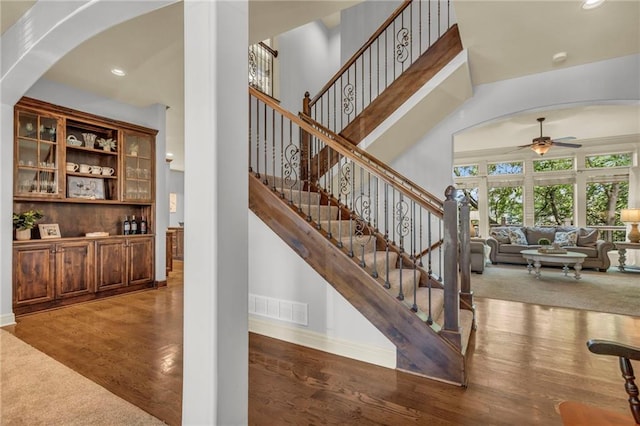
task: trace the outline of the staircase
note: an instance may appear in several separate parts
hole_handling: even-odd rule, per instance
[[[439,380],[462,385],[466,383],[465,355],[474,320],[468,289],[459,289],[457,243],[447,236],[445,210],[457,237],[458,204],[452,196],[443,202],[317,123],[312,124],[283,109],[269,97],[250,88],[249,139],[249,208],[320,274],[397,347],[397,368]],[[313,176],[310,168],[303,173],[299,165],[303,156],[316,159],[315,170],[328,169],[322,176]],[[447,280],[444,255],[453,260],[453,271]],[[336,159],[336,166],[316,163],[322,159]],[[323,157],[316,154],[324,150],[328,154]]]
[[[283,109],[271,98],[250,88],[249,105],[249,208],[397,347],[397,369],[459,385],[467,384],[465,356],[475,326],[472,295],[469,288],[468,204],[457,202],[455,188],[449,187],[442,201],[357,147],[358,143],[454,57],[461,49],[457,27],[449,22],[448,2],[405,1],[356,54],[316,96],[305,95],[302,113],[297,116]],[[372,66],[374,57],[380,62],[381,52],[391,48],[392,62]],[[382,38],[395,41],[380,48]],[[441,4],[447,4],[447,11],[441,11]],[[428,17],[423,27],[422,16]]]

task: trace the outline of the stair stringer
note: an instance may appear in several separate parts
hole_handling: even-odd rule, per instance
[[[454,345],[442,337],[403,304],[392,296],[365,270],[354,263],[352,259],[321,232],[316,229],[313,222],[308,222],[261,181],[250,174],[249,181],[249,208],[273,231],[347,300],[353,306],[397,347],[397,368],[409,372],[437,380],[460,385],[466,385],[465,357]]]

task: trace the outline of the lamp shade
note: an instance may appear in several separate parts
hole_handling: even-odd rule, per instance
[[[621,222],[626,223],[640,223],[640,208],[637,208],[633,209],[622,209],[621,212],[620,216]]]
[[[469,213],[470,219],[470,221],[479,221],[480,219],[479,211],[475,210],[471,210]]]

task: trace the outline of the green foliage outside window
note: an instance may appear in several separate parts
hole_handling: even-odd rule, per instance
[[[561,170],[571,170],[573,167],[573,159],[569,158],[560,158],[562,159],[537,160],[533,161],[534,172],[558,171]]]
[[[631,153],[623,153],[621,154],[616,154],[602,155],[590,156],[585,158],[585,166],[588,168],[605,168],[625,166],[631,166]]]
[[[489,175],[495,175],[518,174],[523,174],[523,162],[504,162],[502,163],[492,163],[487,165],[487,171]]]
[[[559,184],[555,185],[539,186],[534,187],[534,217],[536,225],[559,225],[563,224],[565,219],[570,219],[573,215],[573,185],[569,184]]]
[[[500,224],[502,219],[505,218],[507,224],[523,224],[523,188],[519,186],[517,187],[496,187],[488,189],[488,194],[489,220],[491,224]]]
[[[469,165],[465,166],[455,166],[454,169],[454,174],[456,177],[460,177],[477,176],[478,174],[478,166],[476,165]]]
[[[628,182],[596,182],[587,184],[586,191],[586,201],[587,225],[600,225],[619,226],[624,225],[620,220],[620,210],[627,207],[629,186]],[[613,241],[625,241],[626,231],[615,231],[613,237]]]

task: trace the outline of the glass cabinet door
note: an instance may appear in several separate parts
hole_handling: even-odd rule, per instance
[[[153,168],[154,152],[153,148],[154,146],[152,136],[127,132],[124,132],[124,199],[130,201],[146,201],[151,202],[154,197],[153,192],[154,171]]]
[[[58,163],[59,153],[58,134],[60,130],[60,119],[27,111],[17,111],[15,160],[16,176],[14,186],[14,194],[18,196],[39,197],[60,197]]]

